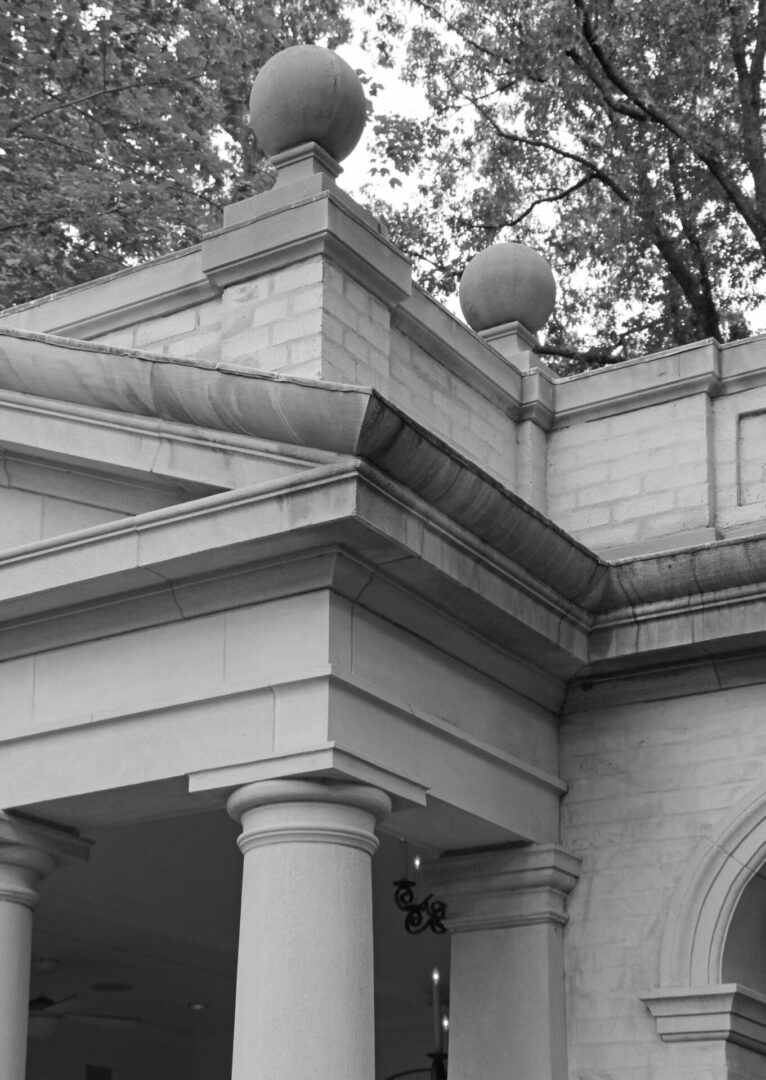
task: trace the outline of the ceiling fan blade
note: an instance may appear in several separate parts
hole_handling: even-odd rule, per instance
[[[72,1012],[61,1014],[60,1018],[68,1021],[73,1020],[82,1023],[111,1027],[131,1027],[140,1024],[142,1021],[140,1017],[94,1013],[81,1013]]]
[[[29,1001],[29,1010],[31,1014],[42,1014],[55,1004],[54,1000],[44,995],[39,995]]]
[[[29,1005],[30,1014],[36,1015],[40,1015],[47,1012],[51,1008],[75,999],[79,995],[73,994],[63,998],[55,1000],[44,994],[41,994],[30,1000]]]

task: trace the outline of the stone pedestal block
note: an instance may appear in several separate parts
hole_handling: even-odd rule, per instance
[[[447,900],[448,926],[451,932],[450,1029],[449,1080],[508,1080],[509,1076],[538,1080],[567,1080],[564,967],[562,944],[566,896],[577,880],[579,861],[553,845],[536,845],[519,849],[444,859],[429,871],[429,885],[440,899]]]

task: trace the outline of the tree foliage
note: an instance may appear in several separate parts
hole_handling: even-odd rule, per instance
[[[369,0],[379,22],[376,43],[383,62],[392,63],[392,42],[407,39],[406,78],[424,85],[431,112],[422,122],[401,116],[376,117],[383,173],[393,167],[418,179],[420,195],[403,210],[389,212],[394,238],[418,259],[427,284],[443,294],[451,292],[467,257],[496,238],[525,240],[549,257],[559,278],[560,298],[543,351],[586,365],[622,360],[629,355],[712,336],[724,341],[749,334],[748,314],[761,298],[766,262],[766,163],[762,93],[766,50],[766,0],[475,0],[411,0],[407,16],[398,2]]]
[[[118,270],[125,265],[197,241],[203,230],[218,224],[223,203],[269,186],[268,174],[247,122],[247,98],[254,73],[276,50],[296,43],[317,41],[333,45],[347,38],[349,29],[338,0],[325,0],[309,5],[297,0],[102,0],[17,0],[0,8],[0,173],[3,195],[0,217],[0,308]]]

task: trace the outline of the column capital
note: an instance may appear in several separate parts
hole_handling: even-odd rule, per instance
[[[429,864],[426,871],[429,888],[447,902],[447,927],[453,932],[480,930],[545,923],[563,925],[567,922],[566,901],[579,876],[580,860],[556,845],[530,845],[524,847],[444,857],[436,863]]]
[[[20,904],[33,909],[39,900],[36,888],[40,880],[62,864],[87,860],[91,844],[68,832],[60,831],[52,827],[27,822],[4,811],[0,811],[0,901]]]
[[[379,789],[368,785],[326,781],[285,779],[257,781],[232,792],[227,801],[228,814],[242,823],[243,831],[238,842],[243,852],[257,846],[290,842],[343,844],[373,853],[378,845],[373,826],[391,812],[390,797]]]

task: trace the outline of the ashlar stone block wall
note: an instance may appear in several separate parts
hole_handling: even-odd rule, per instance
[[[685,547],[762,530],[766,518],[766,339],[756,338],[721,346],[711,340],[557,382],[555,414],[547,445],[547,512],[554,521],[600,553],[617,558],[637,553]]]
[[[587,545],[600,551],[633,547],[639,543],[696,531],[701,541],[714,537],[701,531],[715,526],[709,447],[711,401],[706,394],[696,394],[673,401],[580,423],[551,433],[548,455],[548,510],[551,517]]]
[[[699,845],[712,836],[728,808],[766,779],[766,731],[762,722],[766,680],[761,661],[733,661],[657,675],[653,681],[640,679],[573,688],[561,727],[561,772],[569,787],[562,804],[562,844],[582,860],[580,880],[569,901],[570,920],[566,933],[570,1077],[579,1080],[753,1080],[763,1075],[763,1056],[720,1040],[666,1044],[658,1039],[655,1022],[640,998],[658,985],[662,938],[672,894]],[[736,729],[728,720],[736,715]]]

